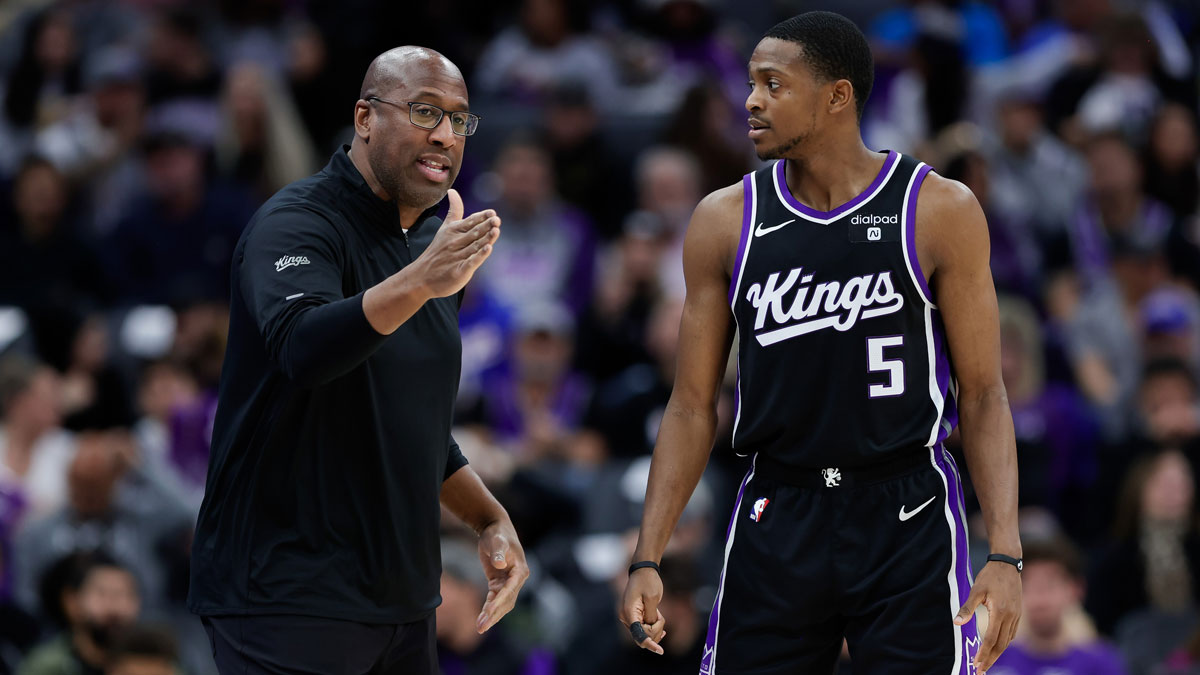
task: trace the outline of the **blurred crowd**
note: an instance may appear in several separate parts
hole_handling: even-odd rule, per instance
[[[0,7],[0,674],[212,674],[208,642],[197,620],[184,611],[191,528],[202,494],[227,323],[231,251],[256,206],[286,183],[316,171],[350,139],[351,114],[365,67],[376,53],[406,42],[438,48],[463,68],[482,127],[470,140],[457,186],[471,208],[495,208],[505,220],[501,242],[468,289],[460,317],[464,359],[455,435],[471,463],[511,512],[534,570],[516,611],[485,636],[473,624],[487,590],[470,533],[444,517],[442,605],[438,610],[439,655],[445,675],[694,673],[699,662],[734,491],[748,463],[729,448],[732,376],[720,400],[721,424],[709,468],[685,512],[662,565],[669,630],[663,658],[636,649],[614,616],[639,520],[653,442],[673,379],[683,292],[681,242],[691,211],[702,196],[760,166],[745,137],[745,61],[761,33],[778,20],[808,9],[835,9],[857,21],[872,42],[878,74],[862,125],[869,147],[911,153],[972,188],[989,218],[1003,344],[1002,365],[1018,441],[1026,604],[1022,631],[992,673],[1200,673],[1200,549],[1195,484],[1200,448],[1200,138],[1196,129],[1200,7],[1184,0],[813,1],[656,0],[393,2],[371,0],[6,0]],[[968,486],[975,566],[987,552],[986,533]]]

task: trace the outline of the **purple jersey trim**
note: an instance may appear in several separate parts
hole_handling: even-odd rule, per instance
[[[753,225],[751,224],[754,193],[750,174],[743,177],[743,212],[742,225],[737,253],[733,264],[729,294],[729,303],[733,304],[736,291],[740,280],[742,269],[742,262]]]
[[[899,160],[899,153],[892,151],[888,151],[888,155],[875,179],[865,190],[849,201],[829,211],[822,211],[805,205],[798,201],[787,187],[785,168],[786,160],[777,161],[775,169],[780,192],[787,204],[800,213],[810,218],[826,220],[834,218],[847,211],[854,208],[876,192],[889,173],[892,167]]]
[[[920,184],[924,183],[926,174],[929,174],[930,168],[928,164],[917,169],[917,178],[912,180],[912,190],[908,191],[908,202],[905,206],[905,218],[908,222],[908,226],[905,230],[908,246],[908,264],[912,264],[912,274],[916,279],[922,293],[932,306],[934,303],[934,295],[929,290],[929,282],[925,280],[925,274],[920,267],[920,260],[917,254],[917,194],[920,190]]]
[[[905,217],[908,224],[905,233],[907,241],[907,252],[912,271],[920,290],[927,302],[933,304],[933,297],[920,265],[915,242],[915,235],[916,223],[915,219],[917,198],[919,191],[924,179],[931,169],[928,165],[923,165],[918,170],[908,196],[908,201],[905,207]]]

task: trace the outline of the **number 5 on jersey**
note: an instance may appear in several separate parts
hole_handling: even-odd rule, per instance
[[[869,398],[891,397],[900,395],[904,393],[904,363],[902,359],[885,359],[884,349],[891,347],[899,347],[903,345],[904,335],[894,335],[892,336],[870,337],[867,341],[868,370],[873,373],[888,373],[888,380],[886,384],[877,383],[869,384]]]

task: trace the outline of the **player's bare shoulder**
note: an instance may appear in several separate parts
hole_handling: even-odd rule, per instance
[[[916,241],[919,254],[927,273],[933,274],[934,269],[965,257],[973,258],[972,253],[981,248],[985,251],[989,248],[986,218],[977,199],[971,190],[961,182],[930,172],[924,180],[917,199],[916,218]],[[927,261],[933,264],[926,268]]]
[[[742,227],[744,192],[741,183],[728,186],[709,193],[696,206],[689,224],[684,246],[685,268],[689,262],[700,262],[719,269],[727,276],[731,273]]]

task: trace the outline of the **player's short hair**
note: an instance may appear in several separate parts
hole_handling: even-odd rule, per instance
[[[777,24],[767,31],[763,37],[785,40],[801,45],[802,57],[818,77],[827,81],[846,79],[851,83],[855,97],[857,117],[860,121],[873,85],[874,73],[873,59],[869,45],[863,33],[852,21],[838,14],[824,11],[811,11],[787,19]]]
[[[1043,562],[1053,563],[1059,565],[1071,579],[1078,581],[1083,579],[1084,573],[1084,566],[1082,557],[1075,545],[1061,536],[1049,539],[1029,541],[1023,544],[1023,561],[1026,566],[1036,563]]]

